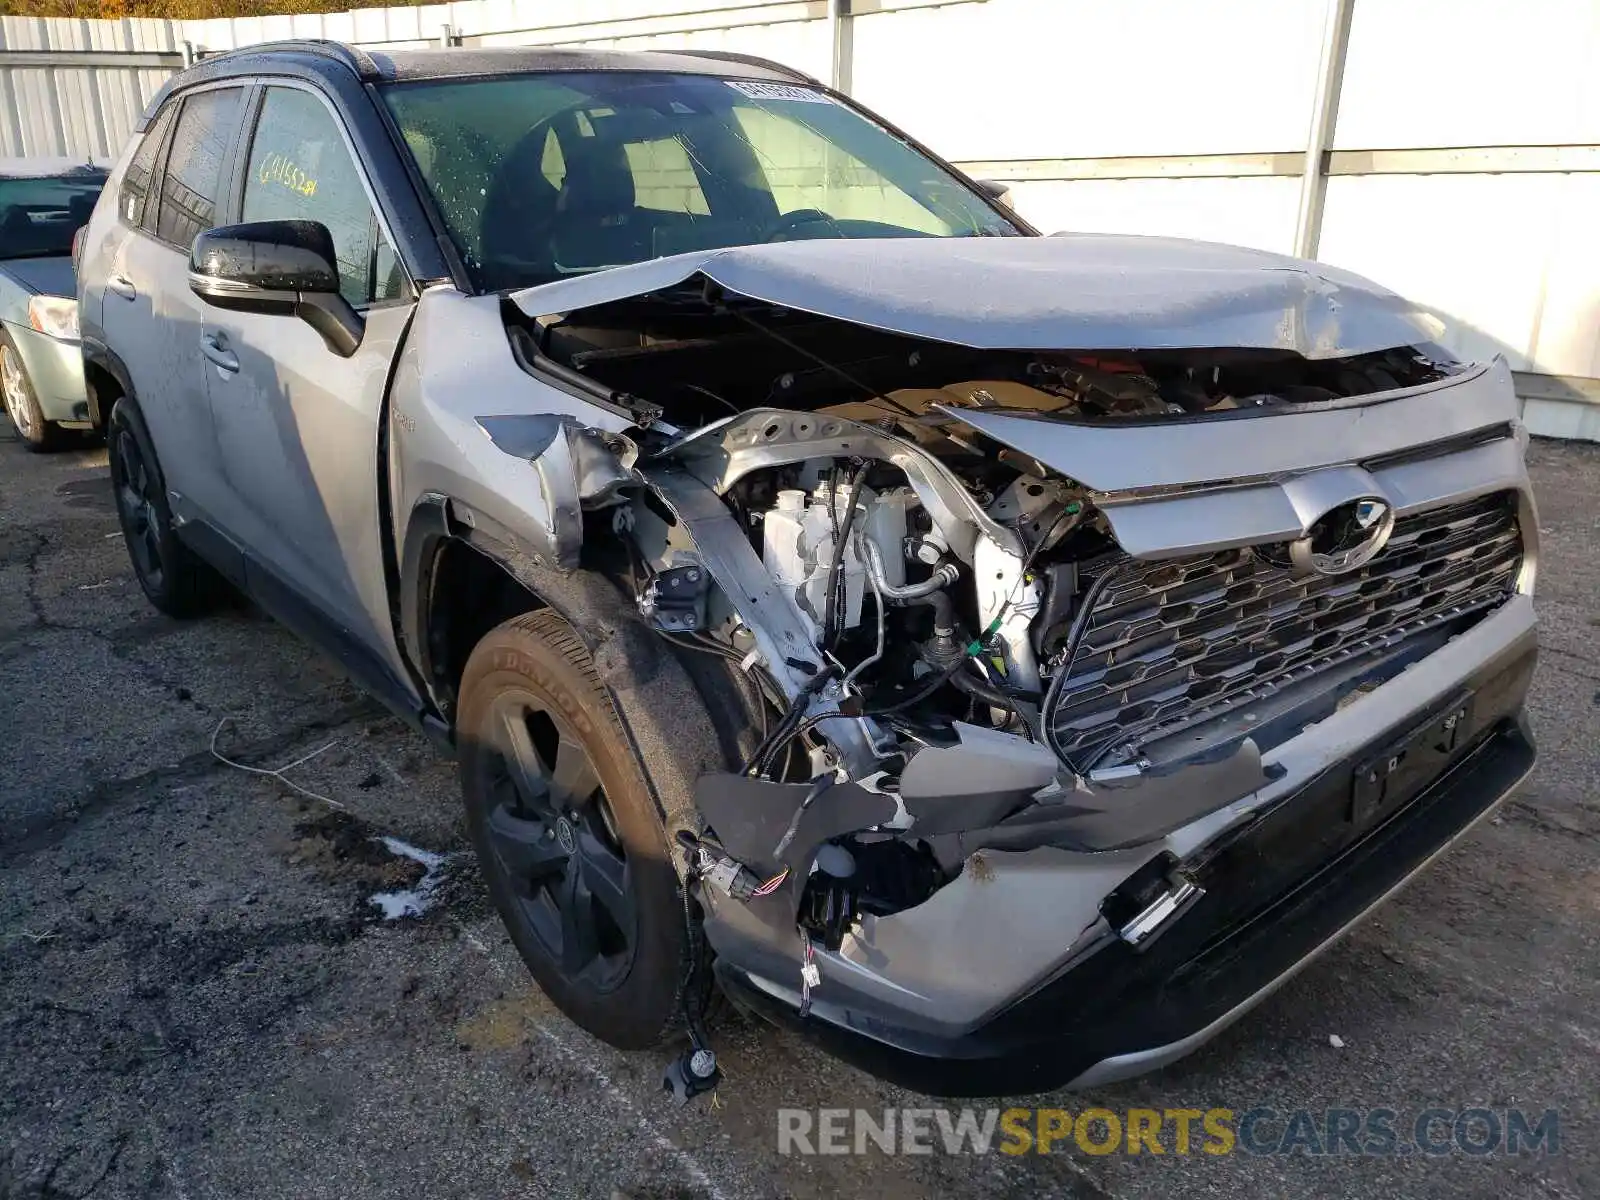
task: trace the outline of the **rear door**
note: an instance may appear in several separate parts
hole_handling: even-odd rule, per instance
[[[224,169],[239,125],[244,90],[235,84],[192,92],[168,105],[154,131],[166,138],[148,137],[127,167],[118,196],[117,225],[100,254],[105,265],[99,319],[105,342],[127,368],[139,407],[151,432],[175,514],[212,521],[223,496],[223,481],[198,348],[203,305],[188,287],[189,249],[196,234],[213,226],[228,183]]]
[[[226,519],[251,553],[252,588],[283,609],[309,601],[320,624],[363,645],[392,667],[398,662],[385,580],[379,499],[379,427],[391,366],[410,316],[413,293],[338,114],[322,94],[304,85],[273,82],[262,88],[243,154],[238,213],[242,221],[293,219],[319,221],[332,232],[344,295],[365,317],[364,342],[350,359],[333,354],[309,325],[295,317],[244,313],[207,306],[195,339],[206,360],[206,387],[227,486]]]

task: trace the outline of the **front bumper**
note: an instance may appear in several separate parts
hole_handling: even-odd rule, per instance
[[[1415,719],[1386,721],[1357,741],[1330,735],[1339,753],[1310,772],[1292,771],[1288,794],[1228,829],[1189,859],[1206,895],[1139,952],[1108,933],[1077,952],[1061,968],[969,1029],[938,1029],[910,1017],[898,1023],[879,1007],[867,1017],[845,1004],[822,1004],[803,1022],[786,996],[729,959],[718,959],[718,975],[735,1001],[798,1029],[831,1053],[901,1085],[934,1095],[965,1096],[1029,1093],[1066,1085],[1089,1086],[1150,1071],[1186,1055],[1250,1009],[1423,869],[1503,800],[1531,770],[1535,749],[1522,707],[1536,655],[1525,597],[1434,657],[1434,670],[1508,628],[1495,654],[1485,654],[1420,701],[1425,712],[1465,692],[1472,696],[1470,723],[1448,763],[1431,779],[1412,780],[1370,825],[1353,822],[1354,770]],[[1357,708],[1381,714],[1404,693],[1403,676],[1325,724],[1324,734],[1349,733]],[[1518,610],[1530,624],[1514,633]]]
[[[28,326],[7,322],[6,330],[20,354],[45,419],[54,422],[88,421],[89,415],[80,342],[55,339]]]

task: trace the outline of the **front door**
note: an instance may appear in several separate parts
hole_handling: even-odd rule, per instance
[[[275,85],[264,88],[247,155],[240,208],[242,221],[301,219],[324,223],[332,234],[345,298],[365,314],[365,331],[361,347],[348,359],[331,352],[311,327],[295,317],[243,313],[207,306],[198,334],[209,402],[229,494],[226,523],[252,554],[253,587],[308,601],[324,621],[390,665],[398,660],[390,616],[381,536],[379,425],[390,369],[409,319],[412,293],[386,238],[338,117],[321,95],[301,86]]]

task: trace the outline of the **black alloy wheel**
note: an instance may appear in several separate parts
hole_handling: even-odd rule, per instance
[[[116,510],[135,575],[150,602],[160,611],[177,618],[197,617],[218,608],[235,595],[225,579],[176,537],[162,473],[141,414],[125,399],[119,399],[112,410],[107,429],[108,462]]]
[[[569,723],[531,691],[506,690],[494,700],[492,807],[487,822],[489,839],[498,863],[528,924],[549,956],[572,982],[584,982],[597,992],[610,992],[627,973],[637,936],[637,912],[629,884],[628,858],[594,765]]]
[[[624,1049],[652,1048],[683,1026],[686,988],[709,977],[690,968],[695,945],[649,766],[641,759],[581,637],[552,610],[539,610],[511,619],[481,638],[463,670],[456,716],[456,738],[467,820],[490,893],[522,958],[541,987],[568,1017],[603,1040]]]
[[[161,500],[160,484],[145,458],[143,449],[130,423],[122,422],[114,426],[108,448],[108,459],[118,515],[135,572],[147,594],[161,594],[165,588],[167,575],[162,559],[164,536],[163,518],[158,505]]]

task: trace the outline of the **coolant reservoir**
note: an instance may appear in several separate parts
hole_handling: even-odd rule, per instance
[[[878,548],[884,567],[884,580],[890,587],[899,587],[905,583],[905,556],[904,547],[908,532],[908,511],[920,503],[911,489],[902,487],[880,494],[871,502],[866,514],[865,533]]]
[[[766,514],[763,525],[763,561],[770,575],[794,601],[800,612],[819,630],[826,607],[827,585],[834,548],[834,523],[844,526],[845,510],[841,499],[832,515],[828,508],[835,503],[831,485],[823,481],[809,499],[799,490],[780,491],[776,507]],[[842,627],[852,628],[860,622],[865,585],[865,568],[853,545],[847,545],[839,567],[844,584]],[[857,502],[865,510],[857,513],[856,522],[859,529],[868,521],[875,500],[871,492],[861,488]]]
[[[776,507],[766,513],[763,524],[764,535],[763,560],[765,567],[775,580],[789,590],[800,587],[809,573],[803,563],[801,548],[808,497],[804,491],[792,489],[778,492]]]

